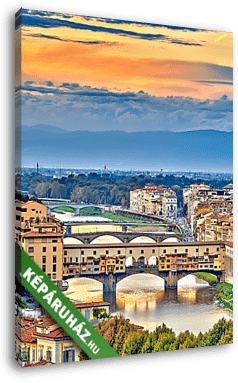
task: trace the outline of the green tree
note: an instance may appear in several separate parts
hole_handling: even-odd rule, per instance
[[[176,338],[174,333],[169,332],[167,333],[162,333],[160,334],[158,339],[154,346],[153,352],[167,351],[170,350]]]
[[[123,355],[127,355],[138,354],[138,335],[134,333],[129,337],[128,338],[125,343],[123,350]]]
[[[146,339],[146,340],[142,348],[142,353],[151,353],[153,351],[155,342],[155,337],[153,333],[150,333]]]

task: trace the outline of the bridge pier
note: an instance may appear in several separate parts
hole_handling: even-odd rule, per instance
[[[103,284],[103,295],[107,293],[117,292],[116,291],[116,286],[117,280],[116,276],[112,273],[108,273],[110,274],[105,274],[105,275],[102,282]]]
[[[174,271],[169,271],[166,275],[161,278],[163,278],[165,282],[164,287],[165,291],[169,289],[177,289],[178,280],[182,278],[181,274],[179,275],[177,271],[173,272]]]

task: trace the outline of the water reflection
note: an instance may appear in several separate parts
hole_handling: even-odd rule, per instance
[[[79,279],[73,279],[69,281],[69,288],[66,294],[71,298],[82,302],[89,301],[106,301],[111,304],[110,309],[110,313],[122,313],[125,317],[130,318],[131,322],[142,326],[146,329],[153,331],[159,325],[163,323],[172,328],[177,334],[181,331],[190,330],[196,335],[200,332],[204,332],[211,328],[217,321],[223,317],[227,319],[232,319],[232,312],[223,307],[218,307],[214,305],[214,290],[206,283],[193,276],[188,276],[180,281],[177,290],[170,290],[164,291],[164,283],[162,279],[152,275],[135,275],[122,280],[117,286],[117,293],[108,293],[103,295],[102,286],[99,282],[92,280],[83,278]]]

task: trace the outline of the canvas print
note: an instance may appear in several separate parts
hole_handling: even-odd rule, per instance
[[[227,344],[233,341],[233,32],[170,25],[104,18],[25,9],[20,9],[16,16],[16,93],[15,241],[16,245],[15,311],[15,359],[22,368],[121,356]]]

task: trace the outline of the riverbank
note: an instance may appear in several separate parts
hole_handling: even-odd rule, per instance
[[[209,283],[217,291],[215,303],[218,306],[223,306],[227,308],[233,312],[233,285],[226,282],[217,282],[217,277],[211,274],[204,272],[201,272],[193,274],[198,278],[201,279]]]

